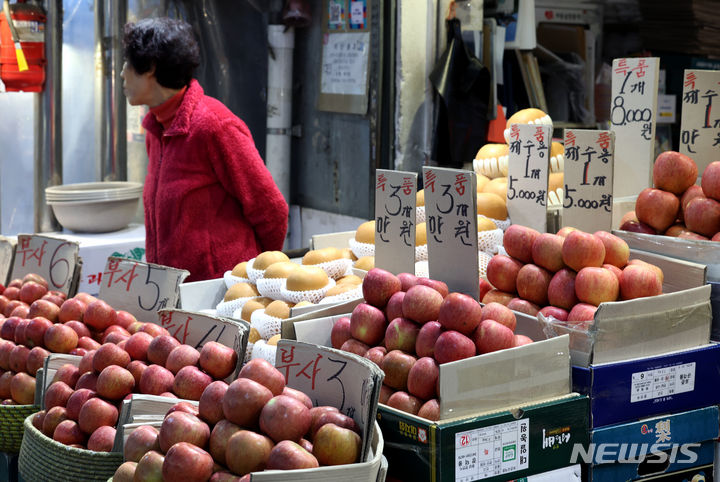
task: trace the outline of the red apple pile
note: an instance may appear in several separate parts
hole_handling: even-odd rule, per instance
[[[598,231],[593,234],[583,232],[571,227],[562,228],[557,234],[540,233],[530,228],[513,224],[505,231],[503,245],[507,254],[498,254],[491,259],[487,267],[487,279],[494,288],[486,293],[481,301],[486,304],[496,302],[518,311],[534,316],[541,313],[586,329],[592,324],[595,312],[600,303],[658,295],[662,293],[663,273],[659,267],[640,260],[629,260],[630,251],[627,242],[607,231]]]
[[[695,185],[699,169],[692,158],[674,151],[665,151],[658,156],[653,167],[653,188],[644,189],[638,196],[634,210],[626,214],[621,221],[620,229],[639,233],[663,235],[687,239],[720,241],[720,162],[713,162],[707,166],[703,172],[701,186]]]
[[[439,419],[438,385],[439,365],[531,342],[529,338],[514,334],[516,322],[514,312],[496,302],[483,307],[471,297],[460,293],[449,293],[445,283],[407,273],[394,274],[379,268],[369,270],[362,285],[365,302],[358,305],[349,316],[341,318],[334,324],[331,334],[331,346],[369,358],[385,372],[384,384],[381,390],[380,403],[433,420]]]
[[[118,468],[113,479],[117,482],[139,480],[250,481],[250,473],[265,470],[286,470],[312,468],[324,465],[350,464],[359,461],[361,446],[359,430],[353,419],[331,406],[313,407],[312,401],[305,393],[285,386],[284,374],[263,359],[253,359],[244,366],[237,379],[229,385],[221,381],[214,382],[205,388],[197,407],[186,402],[179,402],[168,411],[159,430],[151,426],[138,427],[128,436],[124,448],[125,463]]]

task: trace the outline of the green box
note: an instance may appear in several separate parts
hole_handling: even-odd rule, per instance
[[[475,480],[502,481],[523,477],[569,466],[574,444],[581,444],[587,448],[589,441],[589,401],[586,396],[571,395],[545,402],[530,404],[521,407],[444,421],[433,422],[383,405],[379,405],[377,418],[385,439],[385,455],[388,461],[388,474],[405,480],[421,481],[462,482]],[[460,465],[462,473],[455,474]]]

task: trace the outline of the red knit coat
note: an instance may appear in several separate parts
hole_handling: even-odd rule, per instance
[[[149,160],[143,195],[146,232],[146,258],[149,262],[190,270],[189,281],[217,278],[238,263],[252,258],[262,251],[282,249],[287,229],[288,206],[259,155],[247,126],[218,100],[204,95],[204,91],[196,80],[192,80],[169,128],[165,131],[152,113],[146,115],[142,125],[147,129],[146,144]]]

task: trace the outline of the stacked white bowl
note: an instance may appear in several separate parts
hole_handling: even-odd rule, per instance
[[[134,182],[92,182],[88,183],[71,184],[48,187],[45,191],[47,205],[51,205],[56,218],[63,227],[70,230],[80,232],[93,232],[97,233],[115,231],[127,227],[136,212],[143,188],[142,184]]]

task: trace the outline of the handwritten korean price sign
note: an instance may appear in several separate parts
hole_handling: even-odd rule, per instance
[[[612,227],[613,189],[613,172],[614,134],[610,131],[586,130],[566,130],[564,141],[565,151],[563,216],[563,226],[571,226],[586,232],[594,232],[598,230],[610,231]]]
[[[396,274],[403,272],[414,273],[415,254],[416,206],[417,174],[405,172],[377,169],[376,174],[375,197],[375,266],[382,268]]]
[[[714,100],[720,92],[720,71],[702,70],[685,70],[683,86],[681,127],[680,142],[680,152],[692,158],[697,164],[700,176],[709,163],[717,160],[720,153],[720,99]],[[716,104],[716,108],[713,112],[713,104]]]
[[[178,305],[179,297],[179,284],[189,275],[189,271],[154,264],[115,257],[109,257],[105,269],[101,275],[99,297],[115,308],[128,311],[141,321],[152,319],[158,310],[166,308],[174,308]]]
[[[612,99],[610,109],[611,130],[615,133],[615,158],[618,165],[618,172],[622,172],[624,176],[617,176],[614,180],[614,193],[617,198],[637,195],[641,190],[651,185],[651,173],[655,155],[655,129],[657,105],[659,58],[622,58],[613,60],[612,77]]]
[[[78,257],[79,247],[78,243],[55,238],[37,235],[28,235],[20,234],[18,238],[15,250],[15,259],[11,275],[12,279],[21,278],[27,274],[34,273],[43,276],[48,282],[50,289],[60,291],[67,294],[72,287],[78,267],[79,255]]]
[[[530,227],[540,232],[547,232],[547,195],[550,151],[552,130],[551,126],[544,126],[521,124],[513,124],[510,129],[507,196],[508,212],[512,223]]]
[[[10,281],[8,278],[12,267],[15,249],[14,245],[7,239],[0,237],[0,283],[6,285]]]
[[[476,174],[471,171],[431,167],[423,167],[425,198],[427,245],[430,278],[445,282],[448,286],[449,290],[464,293],[477,299],[479,295],[478,251],[477,236],[477,195]]]
[[[277,369],[285,375],[287,386],[302,391],[310,397],[314,406],[329,405],[336,407],[344,414],[354,419],[363,433],[363,455],[366,453],[375,416],[376,405],[374,401],[378,395],[383,376],[378,367],[357,356],[337,350],[291,340],[282,339],[278,343],[275,365]]]
[[[246,322],[226,319],[199,313],[175,309],[160,309],[158,313],[158,324],[169,331],[171,335],[183,344],[192,346],[199,350],[210,340],[232,348],[238,353],[240,366],[244,357],[250,327]]]

